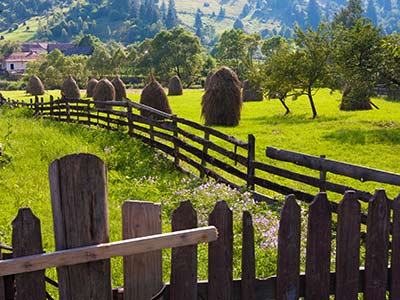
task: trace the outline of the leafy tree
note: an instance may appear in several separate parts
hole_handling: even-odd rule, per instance
[[[87,62],[87,68],[90,70],[91,74],[97,77],[104,77],[113,73],[113,70],[110,70],[110,66],[112,65],[112,57],[107,49],[103,46],[99,46],[97,47],[96,47],[92,55]]]
[[[383,59],[380,71],[379,73],[382,75],[386,82],[400,86],[400,80],[399,76],[400,72],[400,38],[399,33],[394,33],[383,37],[382,44],[381,46],[382,50]]]
[[[325,85],[328,80],[328,62],[330,58],[331,50],[331,44],[330,33],[325,23],[321,23],[315,32],[310,28],[304,31],[303,31],[297,26],[295,29],[295,38],[294,40],[297,46],[296,57],[297,64],[300,71],[296,75],[297,86],[299,94],[307,95],[312,110],[313,118],[317,117],[317,113],[313,97],[317,89]]]
[[[2,41],[0,44],[0,56],[3,57],[8,55],[14,52],[20,51],[21,50],[21,46],[19,42],[9,41]]]
[[[262,54],[268,59],[269,59],[271,55],[280,50],[281,48],[284,49],[283,45],[287,43],[285,39],[282,37],[278,35],[267,39],[263,42],[261,49]]]
[[[335,14],[334,21],[334,25],[340,25],[344,27],[345,28],[349,28],[353,27],[356,23],[362,16],[363,11],[362,4],[361,0],[348,0],[348,2],[347,6],[341,9],[340,12]]]

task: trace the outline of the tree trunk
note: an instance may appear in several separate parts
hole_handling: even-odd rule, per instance
[[[289,107],[286,105],[284,98],[279,98],[279,99],[281,103],[284,107],[286,111],[285,114],[286,115],[290,113]]]
[[[312,119],[316,118],[317,114],[317,113],[313,99],[311,89],[311,87],[309,87],[307,93],[307,95],[309,99],[313,115]]]

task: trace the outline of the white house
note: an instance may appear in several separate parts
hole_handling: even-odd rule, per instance
[[[38,53],[32,52],[15,52],[3,58],[2,68],[8,72],[11,73],[22,73],[26,70],[28,62],[36,61],[38,59],[39,55]]]

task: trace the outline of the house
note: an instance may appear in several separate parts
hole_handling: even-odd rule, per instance
[[[91,55],[93,52],[93,47],[89,46],[84,46],[80,47],[70,43],[54,43],[52,44],[48,44],[47,49],[48,53],[56,49],[59,49],[65,56],[78,55]]]
[[[40,56],[40,54],[33,52],[15,52],[3,58],[2,67],[3,69],[9,73],[22,73],[26,70],[28,62],[36,61]]]
[[[42,42],[26,42],[21,44],[21,52],[32,52],[40,54],[46,54],[48,53],[47,49],[48,47],[48,43]]]

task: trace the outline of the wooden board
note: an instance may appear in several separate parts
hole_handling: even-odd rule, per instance
[[[281,215],[279,226],[278,241],[278,255],[276,300],[294,300],[299,298],[300,290],[299,292],[300,268],[300,244],[301,226],[300,209],[293,195],[289,195],[286,199]]]
[[[336,246],[336,290],[335,295],[336,299],[351,300],[358,300],[360,254],[360,227],[361,217],[360,213],[361,207],[355,192],[348,191],[339,205],[338,212]]]
[[[162,275],[162,252],[159,250],[146,253],[133,255],[124,257],[124,281],[125,291],[124,300],[149,300],[160,291],[163,286]],[[127,201],[123,204],[122,211],[123,235],[123,239],[126,239],[156,234],[160,234],[162,230],[161,213],[161,205],[150,202]]]
[[[219,236],[217,241],[209,243],[208,270],[209,285],[208,286],[208,299],[231,300],[232,296],[232,289],[233,271],[232,267],[233,261],[233,225],[232,212],[225,201],[218,201],[209,217],[209,225],[213,225],[217,228]]]
[[[6,300],[5,297],[5,291],[4,278],[2,277],[0,277],[0,300]],[[2,250],[0,247],[0,260],[4,259],[2,257]],[[1,96],[0,99],[1,101]]]
[[[176,248],[172,248],[171,276],[170,299],[177,300],[197,300],[197,245],[192,246]],[[185,201],[180,203],[179,207],[175,209],[172,215],[172,230],[174,231],[193,228],[197,228],[197,214],[190,202],[191,201]]]
[[[243,211],[242,228],[242,264],[241,297],[242,300],[256,300],[255,287],[256,278],[255,276],[256,272],[255,261],[254,238],[254,229],[251,214],[247,211]]]
[[[32,212],[29,208],[20,208],[17,216],[12,223],[13,230],[12,234],[13,256],[14,258],[43,253],[40,221]],[[16,294],[16,300],[24,300],[28,299],[35,300],[42,300],[46,299],[45,282],[45,270],[40,270],[34,272],[19,274],[15,276]]]
[[[87,154],[78,154],[64,157],[52,163],[49,169],[50,186],[52,202],[56,250],[61,250],[109,242],[109,232],[107,198],[107,181],[104,163],[97,157]],[[60,300],[91,299],[104,300],[112,298],[110,260],[104,260],[78,265],[58,268]]]
[[[390,300],[400,299],[400,195],[393,201],[393,226],[392,241],[391,246],[392,244],[391,263],[391,279]]]

